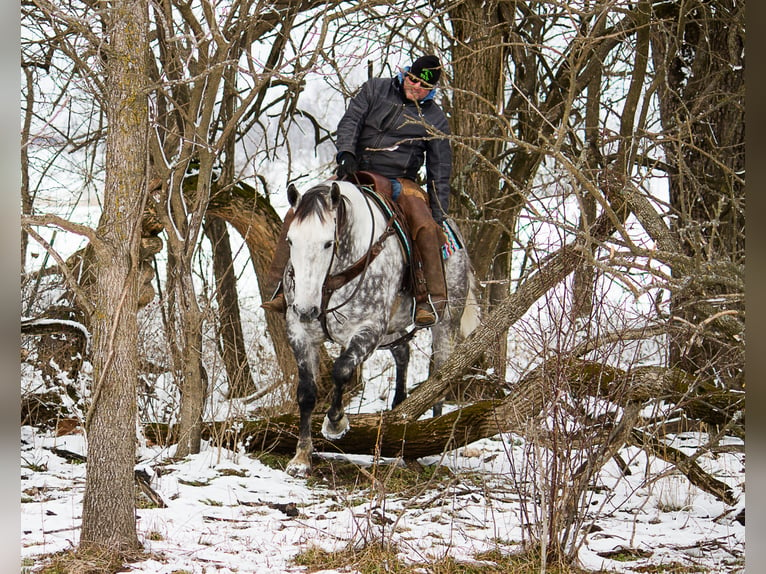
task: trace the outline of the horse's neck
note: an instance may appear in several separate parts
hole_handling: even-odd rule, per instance
[[[354,262],[365,254],[380,233],[381,224],[373,221],[380,216],[376,206],[372,205],[363,193],[357,189],[345,194],[349,202],[346,208],[346,219],[345,228],[339,240],[341,245],[339,250],[338,267],[345,266]]]

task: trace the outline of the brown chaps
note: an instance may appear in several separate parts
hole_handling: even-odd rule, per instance
[[[441,227],[433,218],[426,192],[414,182],[408,179],[400,178],[402,189],[397,201],[406,215],[414,252],[413,262],[415,285],[415,298],[417,303],[425,303],[430,295],[437,312],[441,314],[447,298],[446,285],[442,260],[441,248],[446,241],[446,237]]]

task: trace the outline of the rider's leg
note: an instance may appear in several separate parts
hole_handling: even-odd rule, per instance
[[[402,180],[402,191],[397,201],[407,216],[414,247],[419,255],[422,273],[416,273],[416,281],[423,281],[422,285],[416,285],[415,290],[416,305],[415,324],[423,327],[435,324],[442,315],[447,302],[447,293],[442,258],[441,249],[446,239],[441,227],[433,220],[426,193],[413,182]]]
[[[425,282],[426,295],[416,298],[416,308],[415,323],[419,326],[430,326],[436,323],[442,316],[447,303],[447,292],[441,250],[444,243],[444,234],[439,225],[432,219],[432,225],[422,226],[413,239],[421,255],[422,275]]]
[[[272,311],[285,314],[287,307],[283,291],[282,278],[289,259],[290,252],[287,240],[287,232],[294,215],[293,209],[291,207],[286,214],[280,234],[276,244],[273,258],[267,274],[265,288],[263,292],[273,294],[271,300],[262,303],[261,307],[268,311]]]

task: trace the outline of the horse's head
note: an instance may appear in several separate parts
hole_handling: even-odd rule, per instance
[[[320,184],[301,195],[292,183],[287,191],[289,201],[294,210],[295,215],[287,234],[287,240],[290,247],[290,259],[294,275],[293,279],[294,291],[291,305],[302,321],[307,322],[318,318],[321,311],[323,283],[330,270],[334,255],[336,238],[336,223],[341,196],[340,187],[334,181],[330,186]]]

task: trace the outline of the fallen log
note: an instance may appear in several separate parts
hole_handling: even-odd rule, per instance
[[[373,455],[411,459],[442,453],[505,430],[493,414],[494,410],[502,407],[503,401],[489,400],[473,404],[439,417],[409,422],[396,417],[396,410],[383,413],[348,415],[351,427],[345,436],[335,441],[325,440],[320,433],[324,414],[318,414],[312,417],[312,434],[315,450],[319,451]],[[278,454],[293,454],[297,443],[299,418],[297,414],[286,414],[261,420],[251,420],[233,425],[229,421],[208,423],[203,428],[203,438],[224,446],[233,447],[242,442],[248,452],[266,451]],[[175,439],[174,430],[163,424],[149,424],[144,429],[146,438],[163,445],[169,436],[172,443]]]

